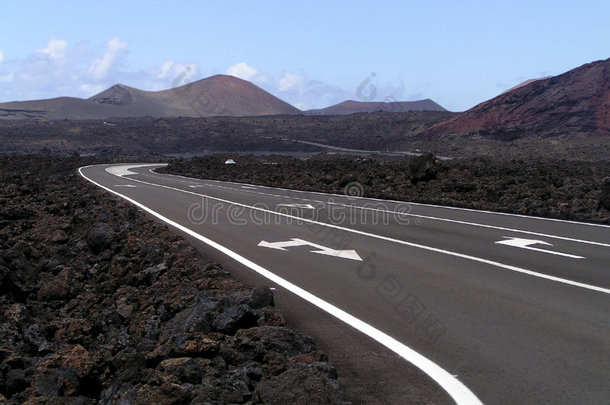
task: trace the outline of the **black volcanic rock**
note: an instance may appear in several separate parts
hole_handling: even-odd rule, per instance
[[[436,178],[435,157],[431,154],[423,154],[425,155],[415,156],[409,159],[407,166],[407,173],[413,183],[415,184],[421,181],[426,181]]]
[[[273,305],[272,291],[266,288],[250,289],[239,283],[218,264],[209,263],[183,239],[168,231],[167,227],[151,220],[128,204],[85,182],[76,172],[76,167],[93,163],[92,159],[33,156],[0,156],[0,201],[6,212],[18,207],[28,210],[32,215],[5,215],[0,220],[0,404],[118,404],[261,403],[254,398],[257,387],[264,383],[266,398],[297,394],[306,403],[344,399],[334,373],[315,372],[315,387],[324,387],[324,391],[302,392],[298,385],[312,384],[312,373],[282,374],[304,363],[304,359],[319,353],[312,339],[278,324],[281,315]],[[316,370],[335,370],[323,356]],[[54,230],[62,230],[61,243],[53,241]],[[273,383],[265,384],[269,381],[292,381],[294,387]],[[37,184],[37,193],[27,191]]]
[[[610,211],[606,205],[610,200],[610,161],[573,161],[553,159],[519,159],[479,158],[447,160],[440,160],[428,154],[416,157],[349,157],[320,155],[306,160],[282,156],[242,156],[237,165],[229,167],[222,164],[227,156],[223,155],[176,160],[160,171],[192,177],[245,183],[302,190],[344,194],[346,183],[355,182],[361,186],[365,197],[418,202],[555,218],[610,224]]]
[[[98,253],[107,248],[110,247],[115,234],[114,230],[106,223],[97,223],[92,227],[87,236],[87,244],[93,253]]]
[[[603,180],[601,190],[599,201],[601,206],[602,207],[607,210],[610,211],[610,177],[605,177]]]

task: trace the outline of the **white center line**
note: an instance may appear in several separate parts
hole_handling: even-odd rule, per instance
[[[610,289],[566,279],[514,266],[483,258],[434,247],[406,241],[342,226],[313,220],[284,213],[220,198],[194,192],[173,187],[130,178],[130,180],[136,182],[156,187],[164,188],[213,200],[257,211],[268,213],[272,215],[280,216],[318,225],[361,235],[429,251],[477,262],[523,274],[555,282],[569,285],[603,293],[610,294]]]

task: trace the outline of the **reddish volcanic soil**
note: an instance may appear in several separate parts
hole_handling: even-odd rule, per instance
[[[425,136],[435,136],[443,134],[476,134],[501,140],[512,140],[532,135],[541,136],[578,135],[610,135],[610,59],[587,64],[557,76],[536,81],[502,94],[426,131]]]

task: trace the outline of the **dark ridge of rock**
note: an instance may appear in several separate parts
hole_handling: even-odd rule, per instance
[[[416,202],[589,222],[610,224],[610,181],[607,176],[610,171],[610,161],[575,161],[551,159],[494,159],[482,157],[469,159],[439,160],[430,155],[391,158],[385,157],[361,158],[322,155],[306,160],[283,156],[241,156],[237,165],[222,165],[228,154],[177,160],[159,171],[201,178],[240,182],[293,189],[344,194],[357,188],[357,195],[363,192],[365,197]]]
[[[605,177],[603,180],[599,200],[600,206],[606,210],[610,211],[610,177]]]

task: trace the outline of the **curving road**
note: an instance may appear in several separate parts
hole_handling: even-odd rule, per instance
[[[462,209],[289,190],[160,174],[152,170],[160,165],[97,165],[78,169],[84,178],[126,199],[189,238],[208,255],[231,265],[236,276],[247,283],[276,287],[276,302],[292,326],[312,335],[341,371],[341,382],[354,403],[373,403],[598,404],[610,402],[610,227]]]

